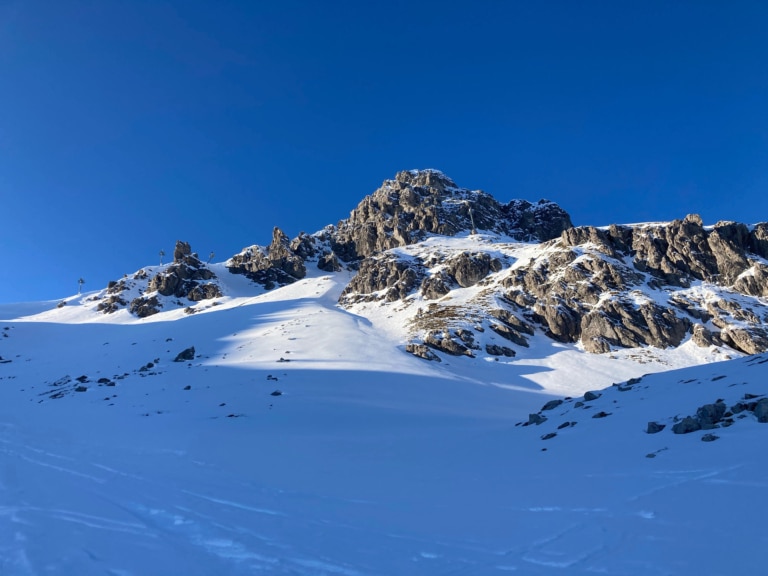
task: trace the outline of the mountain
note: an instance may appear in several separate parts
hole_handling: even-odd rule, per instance
[[[178,242],[172,262],[126,275],[103,290],[52,302],[0,305],[0,574],[277,574],[281,575],[620,574],[760,573],[763,517],[759,504],[768,470],[759,456],[768,419],[765,290],[766,226],[722,222],[707,227],[695,216],[665,223],[574,228],[566,211],[550,201],[500,203],[486,193],[460,188],[440,171],[401,171],[334,226],[290,239],[276,228],[270,246],[251,246],[224,262],[204,263],[185,242]]]

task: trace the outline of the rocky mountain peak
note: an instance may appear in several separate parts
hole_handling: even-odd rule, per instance
[[[425,169],[421,170],[410,170],[398,172],[395,177],[396,182],[410,186],[424,187],[442,191],[458,188],[454,181],[442,172],[434,169]]]
[[[392,248],[409,245],[422,240],[429,234],[451,236],[474,230],[481,230],[510,236],[520,240],[546,241],[557,237],[572,225],[569,215],[554,203],[544,200],[535,204],[522,200],[515,200],[503,205],[486,192],[458,187],[454,181],[440,171],[430,169],[399,172],[393,180],[385,180],[380,188],[362,200],[346,220],[341,220],[332,232],[334,252],[344,261],[354,261]]]

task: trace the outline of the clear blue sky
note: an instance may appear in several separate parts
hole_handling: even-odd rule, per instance
[[[220,261],[250,244],[268,244],[274,224],[290,233],[311,232],[347,216],[360,199],[403,168],[440,168],[464,187],[485,189],[501,200],[549,198],[561,204],[579,225],[669,219],[697,211],[708,224],[724,218],[752,222],[768,220],[768,2],[485,1],[226,1],[0,0],[0,301],[52,299],[75,293],[80,275],[92,290],[156,260],[160,248],[170,253],[176,239],[185,239],[203,256],[214,250]]]

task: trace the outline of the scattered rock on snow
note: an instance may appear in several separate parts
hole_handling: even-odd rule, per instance
[[[190,346],[192,347],[187,348],[182,351],[175,357],[174,362],[181,362],[194,360],[195,356],[195,346]]]

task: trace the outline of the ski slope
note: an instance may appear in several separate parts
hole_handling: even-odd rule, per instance
[[[696,406],[722,398],[729,406],[747,394],[765,395],[768,364],[759,356],[657,373],[624,392],[610,384],[673,367],[661,351],[646,351],[657,360],[642,364],[628,354],[607,358],[538,338],[526,356],[505,363],[454,357],[437,365],[403,353],[402,318],[379,307],[346,311],[335,305],[349,273],[317,275],[266,294],[220,269],[226,295],[189,316],[180,307],[140,320],[122,310],[107,316],[97,313],[83,294],[59,309],[56,302],[0,306],[0,509],[0,574],[14,576],[51,574],[136,576],[253,574],[327,576],[557,575],[759,574],[768,537],[762,527],[761,501],[768,484],[768,466],[761,456],[768,427],[749,416],[717,432],[717,442],[702,442],[703,431],[677,436],[668,429],[675,418],[696,412]],[[545,403],[566,394],[575,398],[548,412],[544,424],[522,426]],[[590,409],[574,407],[577,395],[608,386]],[[174,363],[177,353],[194,345],[195,359]],[[668,424],[658,435],[644,433],[649,420]],[[690,356],[688,364],[712,360]]]

